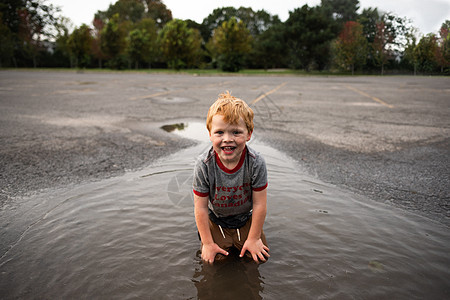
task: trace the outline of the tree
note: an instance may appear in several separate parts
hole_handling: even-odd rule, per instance
[[[232,18],[228,21],[224,21],[220,27],[214,30],[214,33],[211,42],[215,57],[216,57],[220,68],[224,71],[236,72],[242,69],[244,65],[245,55],[251,51],[251,45],[252,39],[248,30],[243,22],[239,21],[235,18]]]
[[[46,46],[48,40],[55,37],[57,31],[56,29],[59,19],[57,16],[60,9],[52,5],[47,5],[45,0],[3,0],[0,4],[0,12],[3,26],[2,31],[5,34],[1,40],[7,44],[0,48],[2,52],[1,56],[8,56],[10,61],[12,60],[17,67],[19,59],[25,66],[31,63],[35,68],[38,63],[37,59],[40,51],[47,51]],[[11,58],[11,47],[15,49]]]
[[[115,15],[119,14],[119,22],[128,21],[136,23],[145,18],[152,18],[160,29],[168,22],[172,19],[172,12],[159,0],[119,0],[109,6],[108,10],[104,11],[98,11],[95,15],[95,19],[101,19],[105,23]]]
[[[4,24],[3,19],[1,13],[0,14],[0,67],[6,66],[10,65],[13,60],[14,56],[15,40],[14,35],[8,27]]]
[[[110,67],[117,68],[124,68],[132,59],[136,67],[141,63],[151,63],[155,55],[155,24],[160,30],[168,21],[172,20],[172,15],[170,10],[159,0],[118,0],[105,11],[98,11],[94,16],[95,37],[93,45],[93,51],[94,55],[99,61],[99,65],[102,66],[102,60],[107,59],[107,63]],[[150,19],[154,22],[151,29],[145,29],[140,25],[136,27],[139,24],[148,23]]]
[[[334,44],[335,54],[336,58],[336,62],[338,66],[344,69],[350,68],[353,76],[356,65],[357,66],[364,65],[366,60],[368,43],[366,39],[363,35],[363,29],[362,25],[353,21],[349,21],[344,24],[344,27]]]
[[[126,22],[119,23],[119,14],[115,14],[104,27],[102,31],[101,49],[109,60],[108,65],[113,68],[121,69],[126,67],[127,63],[127,59],[125,55],[124,56],[127,45],[126,42],[126,38],[130,24]]]
[[[174,19],[165,25],[159,34],[158,43],[161,47],[161,51],[168,64],[169,67],[175,69],[179,69],[187,67],[194,67],[199,65],[201,54],[201,46],[202,40],[199,31],[188,27],[185,21],[177,19]]]
[[[135,68],[138,68],[140,63],[146,63],[150,64],[154,59],[156,55],[156,43],[157,37],[155,21],[149,18],[146,18],[141,20],[137,25],[136,23],[135,29],[130,32],[128,36],[128,46],[127,51],[129,55],[131,60],[135,62]]]
[[[369,44],[373,43],[375,39],[375,37],[377,33],[377,24],[382,21],[382,15],[379,13],[377,8],[373,8],[369,7],[371,8],[364,9],[360,15],[358,17],[356,21],[359,23],[363,26],[363,33],[364,35],[367,39]]]
[[[356,21],[358,15],[357,12],[359,8],[359,0],[321,0],[321,5],[328,15],[332,17],[336,22],[337,30],[341,30],[344,23],[348,21]]]
[[[99,68],[102,68],[103,64],[102,63],[105,58],[106,60],[106,56],[102,48],[102,35],[103,29],[105,25],[104,21],[99,17],[97,12],[94,18],[93,23],[94,28],[93,32],[92,53],[93,57],[98,60],[98,64]]]
[[[401,63],[409,69],[413,69],[414,75],[416,75],[417,71],[417,67],[418,63],[417,58],[415,54],[415,49],[417,45],[417,40],[414,34],[409,41],[403,52]]]
[[[381,75],[385,74],[384,73],[384,67],[388,60],[391,56],[391,52],[388,48],[388,45],[392,43],[394,39],[393,35],[388,31],[384,21],[376,22],[376,30],[373,42],[372,43],[373,56],[377,65],[381,67]]]
[[[60,31],[55,41],[54,46],[54,51],[52,59],[54,63],[54,66],[61,67],[72,67],[72,60],[70,56],[70,52],[69,45],[68,41],[70,36],[69,34],[69,30],[70,29],[66,28],[65,29]]]
[[[305,4],[302,8],[298,8],[289,13],[289,17],[285,23],[285,30],[284,37],[288,53],[289,64],[291,68],[298,69],[302,68],[308,70],[316,68],[322,70],[329,64],[330,44],[331,40],[335,37],[333,30],[333,23],[321,7],[309,7]]]
[[[260,67],[265,69],[272,68],[286,67],[286,61],[287,53],[285,45],[284,34],[284,27],[282,23],[280,23],[272,26],[262,33],[255,38],[253,45],[253,50],[251,54],[253,66]]]
[[[450,67],[450,20],[446,20],[442,25],[440,30],[439,32],[440,36],[437,40],[437,44],[436,51],[435,55],[436,61],[440,67],[441,71],[441,73],[443,73],[445,69]]]
[[[400,17],[392,13],[386,13],[382,15],[382,20],[385,24],[385,31],[390,37],[390,41],[388,45],[393,53],[399,53],[403,51],[408,44],[411,37],[415,32],[416,30],[412,25],[410,20],[405,17]]]
[[[233,7],[223,7],[221,8],[214,9],[212,13],[210,14],[203,20],[202,25],[203,30],[201,32],[203,38],[206,42],[212,37],[214,30],[220,26],[225,21],[227,21],[233,17],[236,17],[237,9]]]
[[[157,0],[141,0],[144,1],[147,7],[147,9],[146,13],[147,17],[152,18],[160,29],[164,27],[166,24],[172,20],[172,15],[171,10],[167,9],[166,5],[161,2],[163,1]]]
[[[202,28],[201,32],[204,40],[206,41],[211,38],[214,30],[220,26],[224,21],[228,21],[233,17],[243,22],[253,37],[257,36],[272,26],[272,25],[280,23],[278,16],[272,16],[264,10],[254,11],[249,7],[241,7],[237,9],[233,7],[223,7],[212,10],[214,11],[204,19],[202,23]]]
[[[423,37],[422,37],[417,45],[414,49],[414,55],[417,62],[418,70],[424,73],[432,73],[437,66],[435,55],[437,48],[437,39],[435,34],[431,33]]]
[[[366,38],[370,46],[368,50],[368,54],[366,62],[366,69],[374,69],[380,66],[379,62],[376,57],[377,55],[373,52],[377,51],[374,49],[380,50],[380,47],[384,48],[379,37],[375,46],[374,44],[377,34],[378,30],[380,30],[379,26],[380,22],[383,22],[383,14],[379,13],[377,8],[371,8],[363,9],[362,13],[358,16],[357,21],[359,23],[363,26],[363,34]]]
[[[82,24],[80,27],[75,29],[70,36],[68,40],[68,45],[69,51],[71,55],[75,60],[75,67],[86,67],[90,64],[92,51],[91,52],[92,47],[93,39],[91,32],[91,30],[86,24]]]
[[[149,41],[146,32],[138,29],[134,29],[129,33],[128,38],[128,45],[127,52],[130,58],[135,64],[135,68],[138,69],[140,61],[143,61],[146,56],[146,51],[149,47],[148,45]]]
[[[145,13],[145,9],[144,5],[141,0],[119,0],[115,3],[110,5],[105,15],[107,18],[111,18],[113,16],[117,14],[119,15],[119,22],[127,21],[131,21],[133,24],[139,21],[143,18]]]

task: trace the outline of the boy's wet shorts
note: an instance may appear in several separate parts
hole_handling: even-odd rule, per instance
[[[247,239],[251,225],[251,217],[244,226],[238,229],[231,229],[222,227],[222,232],[220,227],[209,219],[209,225],[213,240],[220,247],[228,252],[234,247],[240,252],[242,249],[244,244]],[[264,232],[261,229],[261,239],[264,245],[268,246]],[[214,260],[221,260],[227,257],[221,254],[217,254]],[[248,258],[252,258],[251,254],[247,250],[245,254]]]

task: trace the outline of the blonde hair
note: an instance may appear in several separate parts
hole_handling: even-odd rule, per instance
[[[248,132],[252,134],[254,127],[253,120],[254,114],[253,110],[242,100],[230,95],[232,94],[228,91],[225,93],[220,94],[218,99],[213,103],[209,109],[206,122],[206,127],[210,133],[211,128],[212,118],[216,115],[222,115],[225,122],[232,124],[238,124],[241,117],[246,125]]]

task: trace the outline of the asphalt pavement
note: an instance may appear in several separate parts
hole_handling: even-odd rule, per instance
[[[219,93],[229,90],[234,95],[248,102],[255,111],[255,137],[286,153],[297,161],[301,170],[324,181],[387,204],[419,214],[450,226],[450,151],[450,77],[396,76],[239,76],[209,76],[178,74],[154,74],[126,72],[93,72],[5,70],[0,73],[0,206],[5,206],[19,197],[119,175],[125,172],[142,168],[165,156],[196,144],[195,140],[186,139],[160,128],[165,125],[204,121],[208,109]]]

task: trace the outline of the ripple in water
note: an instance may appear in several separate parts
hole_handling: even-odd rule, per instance
[[[0,267],[0,293],[3,299],[29,298],[50,299],[59,298],[150,299],[288,299],[297,298],[378,299],[392,296],[398,299],[447,299],[450,292],[449,251],[450,239],[447,228],[437,223],[355,195],[307,176],[290,160],[281,153],[267,146],[253,142],[252,146],[263,154],[267,162],[269,174],[268,213],[265,229],[271,251],[271,258],[266,264],[258,265],[232,257],[228,262],[209,266],[202,263],[199,254],[199,243],[194,220],[191,190],[191,174],[195,157],[206,147],[206,143],[171,156],[140,172],[130,173],[125,176],[81,186],[69,191],[59,192],[22,200],[1,210],[2,240]]]

